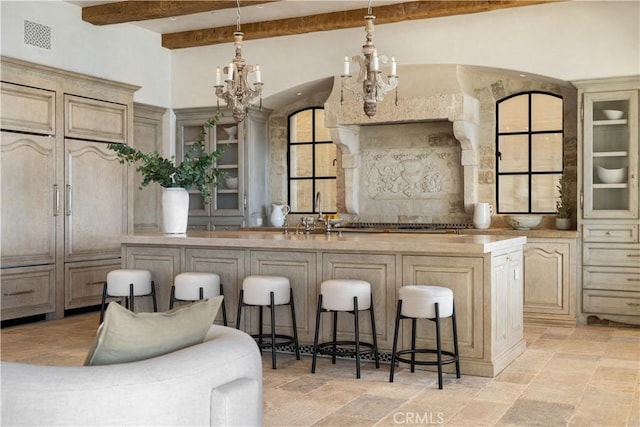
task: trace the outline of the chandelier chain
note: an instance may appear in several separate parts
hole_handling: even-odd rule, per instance
[[[237,18],[237,27],[236,31],[239,32],[241,31],[240,22],[240,0],[236,0],[237,6],[237,14],[236,12]]]

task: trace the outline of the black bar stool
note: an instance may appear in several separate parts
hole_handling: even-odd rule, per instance
[[[174,284],[171,289],[170,302],[169,308],[172,309],[175,302],[182,301],[187,301],[191,302],[223,295],[223,287],[219,275],[215,273],[197,272],[184,272],[177,275],[174,280]],[[224,326],[227,326],[227,318],[225,302],[223,298],[221,306]]]
[[[276,369],[276,348],[292,344],[294,345],[297,361],[300,357],[293,293],[288,278],[279,276],[265,276],[255,275],[246,277],[243,282],[239,297],[236,329],[240,328],[241,313],[244,306],[259,306],[259,333],[252,335],[261,349],[270,348],[272,352],[272,369]],[[279,305],[290,305],[292,321],[293,335],[275,334],[275,307]],[[270,324],[271,330],[269,334],[263,333],[263,307],[270,307]]]
[[[393,382],[396,363],[400,361],[411,365],[411,372],[415,372],[415,365],[436,365],[438,369],[438,381],[439,389],[443,389],[443,379],[442,366],[448,364],[455,363],[456,371],[456,377],[460,378],[459,352],[458,347],[457,331],[453,293],[451,289],[439,286],[432,286],[418,285],[400,287],[395,326],[390,373],[390,382]],[[416,319],[427,319],[435,322],[436,330],[436,349],[416,348]],[[407,350],[397,351],[397,347],[400,319],[412,319],[411,349]],[[452,322],[453,344],[454,348],[453,352],[442,350],[440,320],[451,316]],[[421,353],[436,353],[436,361],[416,360],[416,354]],[[410,353],[410,359],[401,356]],[[443,355],[448,357],[443,359]]]
[[[106,306],[106,298],[125,298],[125,305],[129,310],[134,311],[134,297],[138,296],[151,296],[153,303],[153,310],[157,313],[157,306],[155,288],[154,282],[151,279],[151,274],[148,270],[125,269],[117,269],[109,272],[103,286],[100,317],[100,323],[102,323]]]
[[[374,354],[376,368],[379,368],[379,358],[376,333],[374,312],[372,300],[371,286],[368,282],[360,280],[335,279],[322,282],[318,302],[312,364],[311,372],[315,374],[317,354],[331,355],[333,365],[336,361],[336,356],[354,356],[356,361],[356,377],[360,379],[360,359],[363,354]],[[354,315],[354,341],[337,341],[337,316],[338,312],[347,312]],[[373,339],[373,343],[361,342],[359,336],[359,326],[358,317],[359,311],[365,311],[370,310]],[[333,341],[318,344],[321,315],[324,312],[333,312]]]

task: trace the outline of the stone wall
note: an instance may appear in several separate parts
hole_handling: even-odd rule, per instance
[[[472,223],[472,200],[496,204],[495,148],[496,120],[496,102],[505,97],[525,91],[542,91],[562,96],[564,101],[564,153],[565,171],[572,185],[575,205],[577,176],[577,91],[571,84],[536,76],[525,76],[518,72],[479,67],[423,65],[400,69],[399,105],[395,107],[392,93],[386,96],[373,119],[368,119],[362,111],[362,104],[351,99],[340,105],[339,77],[333,91],[309,95],[284,109],[273,113],[270,118],[270,198],[273,202],[287,199],[286,167],[287,131],[287,116],[295,111],[314,106],[325,106],[327,127],[341,128],[331,136],[345,134],[358,142],[345,145],[336,139],[344,155],[338,157],[338,212],[351,211],[357,220],[376,222],[417,222]],[[505,224],[499,215],[494,215],[493,227]],[[549,215],[542,224],[552,227],[553,215]]]

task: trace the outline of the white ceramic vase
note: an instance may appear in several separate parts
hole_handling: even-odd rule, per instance
[[[189,195],[186,189],[182,188],[164,188],[162,197],[163,219],[163,229],[165,234],[185,234],[187,229],[189,202]]]

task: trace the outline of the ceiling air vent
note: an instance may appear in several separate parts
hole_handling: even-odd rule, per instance
[[[24,42],[25,44],[34,46],[49,50],[51,50],[51,27],[27,20],[24,20]]]

